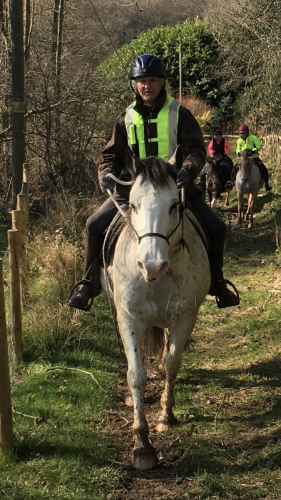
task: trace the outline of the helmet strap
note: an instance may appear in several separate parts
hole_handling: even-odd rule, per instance
[[[137,91],[132,84],[132,79],[130,79],[130,86],[133,91],[137,97],[138,94],[139,95]]]

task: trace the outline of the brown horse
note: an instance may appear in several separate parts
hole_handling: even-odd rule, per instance
[[[222,155],[218,155],[213,158],[208,159],[204,169],[205,173],[205,178],[206,190],[208,194],[208,200],[212,208],[214,208],[216,202],[220,197],[222,193],[226,192],[225,206],[229,206],[229,195],[231,188],[226,187],[226,183],[230,181],[231,171],[225,164],[225,159]],[[232,161],[229,157],[229,159],[232,164]]]

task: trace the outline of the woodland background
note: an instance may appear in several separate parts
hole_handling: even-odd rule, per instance
[[[236,131],[238,123],[245,120],[253,131],[260,134],[278,130],[280,111],[280,58],[281,0],[261,0],[258,5],[253,0],[228,2],[171,0],[138,0],[135,4],[129,0],[82,0],[78,3],[71,0],[24,0],[25,94],[26,161],[31,165],[31,213],[43,212],[54,192],[67,190],[73,193],[99,193],[96,170],[102,148],[110,136],[114,120],[132,99],[128,76],[131,60],[140,53],[153,52],[163,58],[168,68],[171,94],[177,96],[179,90],[178,71],[179,44],[182,43],[183,63],[183,104],[188,106],[196,116],[204,132],[211,135],[215,128],[221,127],[225,133]],[[0,218],[5,219],[10,208],[11,192],[11,60],[10,5],[8,1],[0,0],[0,25],[1,29],[0,144],[1,171],[0,176]]]

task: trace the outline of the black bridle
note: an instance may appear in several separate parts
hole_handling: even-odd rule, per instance
[[[184,205],[181,201],[179,204],[179,221],[175,228],[174,228],[168,236],[166,236],[160,233],[152,233],[154,232],[148,233],[143,234],[145,235],[139,236],[138,234],[134,227],[134,230],[138,240],[138,243],[140,243],[143,238],[148,237],[159,237],[165,240],[168,244],[170,247],[170,243],[169,241],[170,237],[174,234],[179,227],[182,221],[182,218],[185,206]]]
[[[159,237],[165,240],[168,244],[170,246],[169,238],[176,232],[180,225],[183,220],[183,214],[185,207],[185,195],[184,188],[181,188],[181,197],[179,203],[179,221],[177,225],[168,236],[163,235],[160,233],[146,233],[141,236],[139,235],[131,222],[122,208],[118,204],[115,200],[110,190],[107,188],[107,192],[110,197],[118,210],[124,218],[130,225],[133,229],[139,244],[143,238],[148,237]],[[115,182],[119,183],[123,185],[132,185],[134,181],[122,181],[114,176],[114,175],[110,173],[106,176],[115,180]],[[185,246],[189,250],[183,236],[180,241],[181,244],[182,242],[183,250]]]

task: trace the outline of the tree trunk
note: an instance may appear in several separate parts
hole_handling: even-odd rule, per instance
[[[25,148],[24,125],[24,65],[23,34],[23,11],[22,0],[11,0],[11,27],[12,49],[12,208],[16,208],[17,196],[21,191],[23,163],[25,163]]]

